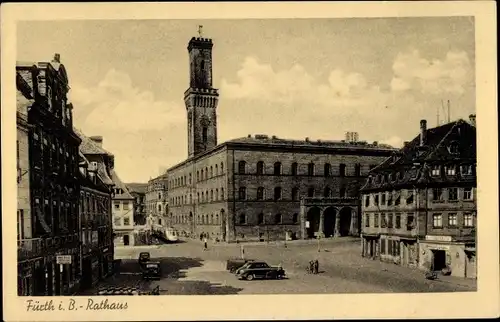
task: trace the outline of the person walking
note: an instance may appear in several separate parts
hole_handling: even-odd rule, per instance
[[[206,236],[205,235],[203,242],[204,240],[204,250],[206,251],[208,248],[208,241]]]

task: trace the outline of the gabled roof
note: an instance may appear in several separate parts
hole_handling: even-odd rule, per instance
[[[459,120],[426,130],[425,135],[424,145],[420,147],[420,134],[398,151],[370,171],[370,176],[361,190],[379,189],[396,185],[413,184],[425,183],[430,181],[434,182],[455,180],[460,182],[460,178],[453,178],[429,177],[429,167],[433,164],[444,164],[450,162],[454,164],[465,163],[470,164],[476,162],[476,127],[461,119]],[[458,145],[458,153],[452,153],[449,149],[452,143]],[[375,177],[381,174],[383,175],[380,181],[375,182]],[[388,174],[394,175],[392,178],[382,178]]]
[[[112,156],[114,155],[98,145],[83,133],[80,129],[74,128],[73,129],[74,131],[77,135],[82,141],[80,145],[80,149],[82,153],[87,155],[90,154],[100,154]]]
[[[146,191],[148,184],[146,183],[127,183],[126,185],[130,193],[136,192],[142,194],[146,193]]]
[[[116,194],[113,199],[135,199],[129,192],[127,187],[121,180],[117,174],[113,169],[110,170],[111,176],[111,178],[115,186],[115,188],[121,188],[122,192],[121,194]]]

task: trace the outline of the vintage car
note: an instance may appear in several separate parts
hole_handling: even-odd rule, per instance
[[[238,279],[245,279],[250,281],[258,278],[263,279],[282,279],[285,275],[285,271],[280,267],[273,267],[264,262],[258,261],[252,261],[254,262],[249,262],[242,267],[237,270],[237,275]]]
[[[146,262],[150,261],[151,257],[151,256],[149,252],[141,252],[139,255],[138,262],[140,266]]]
[[[255,260],[249,259],[229,259],[228,261],[227,259],[226,269],[230,271],[232,273],[236,273],[237,269],[249,262],[253,262]]]
[[[150,279],[161,279],[161,267],[160,262],[157,262],[149,261],[142,264],[143,268],[142,269],[142,275],[143,279],[149,280]]]

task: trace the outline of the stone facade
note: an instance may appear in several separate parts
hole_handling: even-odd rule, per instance
[[[166,175],[161,175],[153,179],[149,180],[146,189],[145,198],[147,221],[147,225],[152,228],[157,230],[164,231],[168,226],[166,215],[168,211],[168,207],[167,196],[168,192],[166,180],[167,180]]]
[[[26,99],[31,100],[26,112],[29,129],[28,135],[29,153],[29,166],[20,172],[22,181],[26,177],[29,181],[29,196],[22,192],[20,202],[25,202],[29,197],[30,208],[29,217],[24,216],[24,223],[20,226],[25,230],[20,233],[29,238],[20,239],[18,245],[18,295],[70,295],[75,293],[79,286],[81,273],[80,260],[78,209],[79,192],[78,169],[78,148],[80,140],[73,131],[72,122],[72,105],[68,103],[67,96],[69,89],[68,79],[65,67],[60,61],[60,57],[57,53],[51,62],[30,63],[18,62],[16,68],[16,81],[18,89]],[[71,264],[58,265],[57,260],[58,255],[71,256]]]
[[[470,124],[462,120],[443,125],[432,129],[427,129],[425,119],[421,123],[421,133],[401,150],[372,171],[363,189],[362,204],[362,255],[409,266],[435,270],[450,269],[453,276],[475,277],[476,272],[475,261],[476,252],[475,245],[476,208],[477,201],[476,190],[476,135],[474,118],[472,115]]]

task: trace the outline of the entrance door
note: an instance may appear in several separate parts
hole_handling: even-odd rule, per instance
[[[433,270],[436,271],[440,270],[446,267],[446,251],[442,250],[432,250],[433,254]]]
[[[324,211],[324,233],[325,237],[330,237],[334,235],[336,216],[336,211],[334,208],[330,207]]]
[[[123,241],[125,246],[128,246],[130,241],[129,240],[129,235],[124,235],[123,237]]]
[[[341,210],[339,214],[340,215],[340,219],[339,224],[340,225],[339,230],[340,236],[346,236],[350,235],[351,223],[351,217],[352,217],[350,208],[346,207]]]
[[[314,238],[314,232],[318,232],[319,228],[320,214],[320,209],[316,207],[310,208],[307,214],[307,220],[309,223],[309,228],[306,228],[306,230],[308,238]]]

